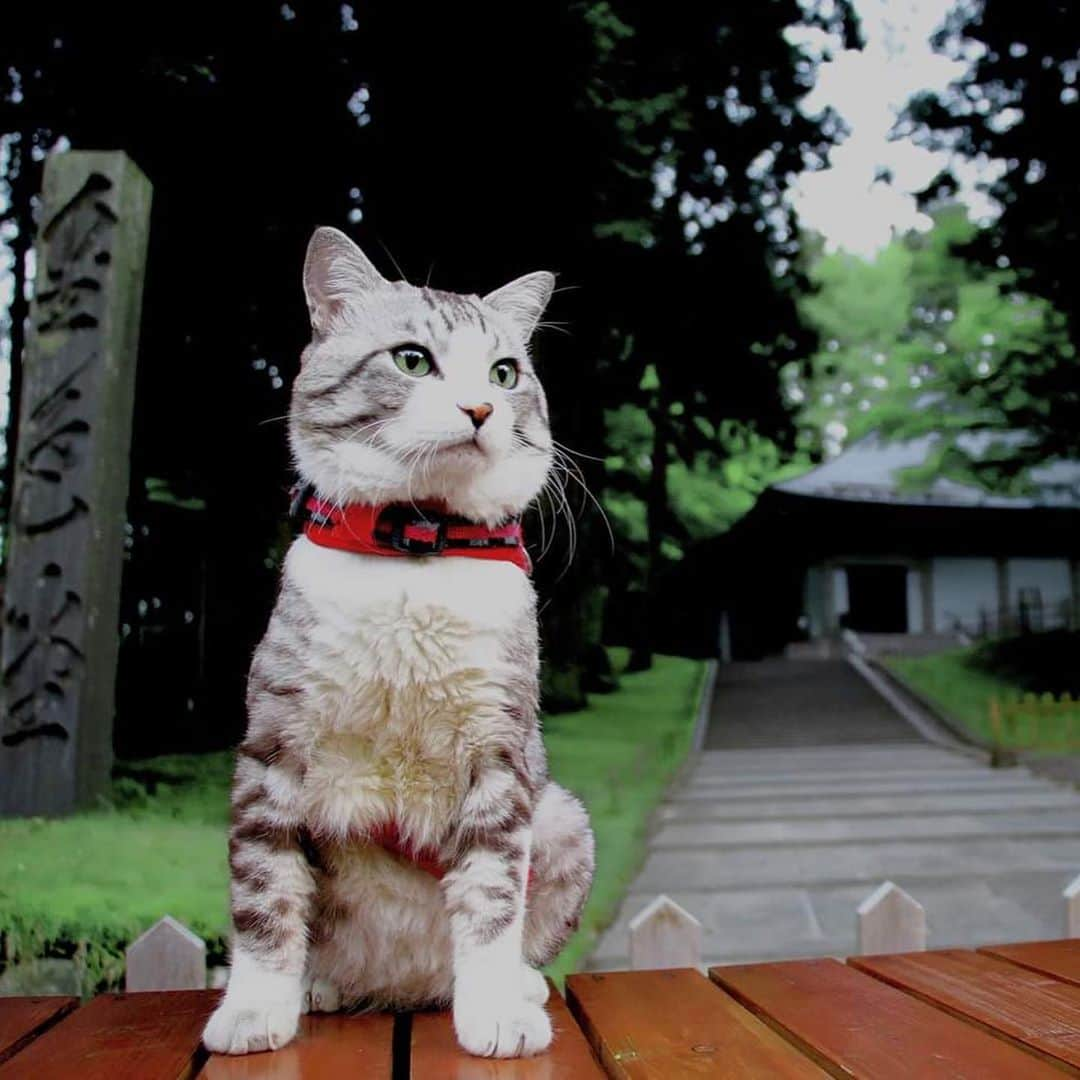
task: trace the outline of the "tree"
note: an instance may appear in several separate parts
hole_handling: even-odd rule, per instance
[[[811,452],[836,453],[844,443],[875,430],[894,437],[940,434],[935,455],[925,468],[907,478],[915,484],[943,472],[966,482],[975,479],[1001,487],[1023,482],[1009,467],[1015,454],[1015,432],[1035,428],[1043,403],[1026,400],[1019,386],[1031,384],[1035,372],[1067,345],[1063,319],[1046,300],[1022,291],[1020,274],[1008,269],[988,270],[964,256],[980,233],[962,207],[954,204],[937,208],[932,230],[898,238],[871,262],[844,253],[821,256],[807,272],[815,290],[800,301],[805,317],[818,331],[824,344],[805,366],[792,364],[784,371],[788,396],[799,404],[804,446]],[[976,431],[986,433],[979,441],[966,438]]]
[[[600,105],[617,116],[623,136],[616,150],[619,184],[606,190],[597,236],[617,249],[609,255],[608,293],[618,332],[608,344],[606,364],[620,401],[631,401],[647,411],[652,436],[645,492],[646,551],[632,667],[649,666],[664,580],[665,545],[678,528],[671,511],[670,468],[678,460],[693,469],[698,453],[717,453],[714,430],[725,421],[739,420],[757,435],[784,439],[791,429],[776,377],[781,364],[810,345],[794,304],[792,260],[799,246],[782,193],[788,175],[817,163],[837,128],[830,117],[815,122],[798,112],[797,100],[812,82],[812,69],[784,33],[804,16],[797,3],[773,1],[722,10],[688,2],[673,5],[611,4],[618,24],[607,59]],[[851,32],[853,23],[846,8],[834,7],[829,21]]]
[[[1075,347],[1080,320],[1080,268],[1073,254],[1080,237],[1080,213],[1074,196],[1080,184],[1080,164],[1065,133],[1074,129],[1080,114],[1080,9],[1061,0],[1040,0],[1021,6],[997,0],[961,5],[938,39],[938,48],[955,56],[976,57],[967,76],[942,97],[916,100],[902,130],[914,131],[931,145],[948,147],[967,160],[995,160],[1001,163],[1001,174],[988,180],[989,190],[1002,207],[998,221],[974,237],[966,254],[989,272],[1011,267],[1016,288],[1028,297],[1042,297],[1063,316],[1067,331],[1053,336],[1036,356],[1022,347],[997,360],[992,378],[984,373],[974,380],[957,367],[945,388],[954,399],[971,393],[983,408],[980,425],[992,432],[1024,430],[1027,439],[995,440],[995,449],[983,462],[967,454],[967,464],[990,482],[1021,482],[1026,469],[1050,458],[1080,456],[1080,368]],[[952,189],[952,177],[944,176],[926,195],[931,200]]]

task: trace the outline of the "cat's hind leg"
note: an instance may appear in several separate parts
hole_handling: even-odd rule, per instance
[[[310,975],[305,987],[302,1009],[302,1013],[331,1013],[339,1011],[342,1005],[342,997],[339,989],[335,983],[328,979]]]
[[[524,956],[529,965],[542,966],[552,961],[576,929],[592,883],[594,867],[594,840],[585,808],[577,798],[554,782],[549,782],[540,794],[533,811],[531,859],[524,932]]]

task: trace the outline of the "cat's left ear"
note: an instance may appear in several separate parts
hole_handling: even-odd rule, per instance
[[[516,324],[526,340],[531,336],[552,295],[555,285],[555,275],[545,271],[539,271],[522,276],[485,296],[483,302],[506,315]]]
[[[313,330],[318,334],[325,334],[330,323],[340,310],[346,300],[386,284],[386,280],[352,240],[339,230],[329,227],[319,227],[313,234],[308,246],[304,265],[303,282]]]

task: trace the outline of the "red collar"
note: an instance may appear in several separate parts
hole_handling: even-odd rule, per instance
[[[495,528],[476,524],[448,513],[445,508],[427,504],[388,504],[384,505],[350,504],[340,507],[305,491],[296,501],[302,513],[304,536],[322,546],[359,553],[394,557],[415,556],[458,556],[512,562],[527,574],[531,573],[531,560],[525,548],[521,522],[517,519]]]

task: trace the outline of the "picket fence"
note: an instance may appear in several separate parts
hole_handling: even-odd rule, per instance
[[[126,988],[127,992],[205,988],[207,984],[206,950],[204,941],[170,916],[163,917],[127,948]],[[699,920],[666,895],[659,895],[644,908],[629,923],[630,965],[634,971],[703,966],[703,927]],[[856,909],[858,954],[866,955],[926,950],[927,944],[927,921],[925,908],[907,892],[888,880],[870,893]],[[1080,874],[1064,889],[1064,937],[1080,937]]]
[[[1028,694],[1019,699],[991,699],[988,706],[992,742],[996,749],[1017,750],[1040,748],[1066,751],[1080,749],[1080,703],[1067,693],[1058,698],[1048,694],[1041,695]]]

